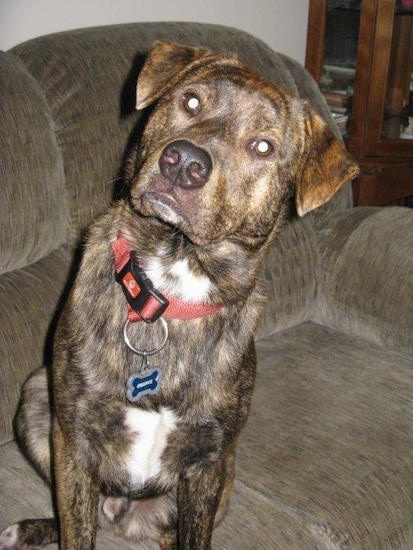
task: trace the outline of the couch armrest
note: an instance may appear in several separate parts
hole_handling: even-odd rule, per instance
[[[319,307],[316,313],[317,321],[348,333],[382,344],[404,350],[413,350],[413,210],[399,207],[392,208],[356,208],[340,213],[335,223],[320,243],[320,284]]]
[[[67,208],[65,192],[63,162],[56,138],[48,104],[38,83],[29,73],[19,59],[8,53],[0,52],[0,101],[2,117],[0,135],[0,273],[9,272],[35,262],[46,256],[65,242],[67,233]]]

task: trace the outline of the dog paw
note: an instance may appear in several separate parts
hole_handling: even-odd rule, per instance
[[[128,499],[123,497],[117,497],[119,498],[111,497],[106,497],[101,504],[101,510],[103,515],[105,519],[111,523],[113,523],[121,519],[126,511],[128,506]]]
[[[11,525],[4,530],[0,534],[0,550],[19,550],[23,547],[19,543],[19,523],[14,523],[16,524]]]

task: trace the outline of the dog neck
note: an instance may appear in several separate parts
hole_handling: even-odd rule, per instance
[[[151,279],[139,264],[139,258],[125,237],[120,233],[112,246],[115,262],[116,279],[123,289],[128,305],[128,319],[133,322],[143,320],[147,322],[153,322],[161,316],[167,318],[185,320],[203,317],[216,313],[222,308],[222,304],[210,305],[203,302],[191,300],[182,300],[174,294],[166,296],[158,290]]]
[[[118,228],[133,249],[137,252],[140,265],[157,289],[164,294],[190,302],[200,302],[212,305],[220,304],[231,305],[239,302],[244,303],[255,287],[262,254],[256,251],[254,253],[240,241],[230,238],[203,246],[196,245],[174,228],[163,223],[156,219],[141,216],[127,207],[123,213]]]

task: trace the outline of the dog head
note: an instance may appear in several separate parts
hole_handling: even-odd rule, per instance
[[[137,108],[141,109],[157,101],[142,137],[139,172],[132,180],[131,199],[133,205],[142,215],[153,217],[178,229],[195,244],[204,245],[230,238],[254,246],[261,246],[277,229],[287,214],[290,198],[294,193],[297,211],[300,217],[329,200],[344,183],[356,176],[358,170],[341,143],[318,115],[313,112],[307,103],[288,94],[231,55],[216,54],[204,49],[180,46],[161,40],[153,45],[139,76],[137,86]]]

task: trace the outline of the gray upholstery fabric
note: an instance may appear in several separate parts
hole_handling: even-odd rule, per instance
[[[388,350],[378,345],[366,345],[365,340],[344,334],[314,323],[305,323],[258,342],[259,370],[249,425],[239,452],[239,462],[252,476],[254,489],[271,498],[280,499],[286,510],[316,538],[316,548],[387,549],[394,548],[413,549],[413,479],[411,467],[413,459],[412,388],[412,354]]]
[[[402,208],[351,208],[351,189],[348,184],[326,205],[302,219],[292,218],[266,257],[262,278],[268,293],[268,305],[258,331],[258,379],[251,416],[240,442],[237,479],[230,514],[213,536],[216,549],[413,549],[412,423],[413,281],[413,211]],[[149,45],[158,38],[234,52],[272,80],[306,99],[335,128],[325,103],[314,82],[298,63],[278,53],[248,34],[224,27],[191,23],[139,23],[65,32],[29,41],[0,56],[0,103],[4,122],[0,128],[0,387],[0,529],[15,520],[51,514],[49,493],[16,448],[11,425],[22,383],[28,373],[50,359],[54,325],[76,262],[75,248],[87,224],[118,194],[120,166],[132,134],[142,129],[142,113],[134,112],[134,89],[137,75]],[[98,549],[128,547],[103,531],[99,536]]]
[[[0,95],[1,99],[0,170],[1,183],[0,188],[0,273],[18,269],[43,258],[66,240],[67,222],[67,207],[65,203],[63,165],[57,143],[52,120],[48,107],[38,82],[30,76],[23,65],[12,55],[0,51]]]
[[[311,317],[318,290],[318,255],[313,220],[309,215],[301,220],[297,218],[291,221],[283,230],[281,236],[277,238],[266,257],[263,270],[263,282],[266,289],[268,304],[258,329],[258,337],[265,336],[288,327],[293,326]]]
[[[322,322],[335,328],[387,346],[396,347],[413,353],[413,280],[412,257],[413,235],[413,212],[400,208],[358,208],[344,212],[338,216],[325,239],[321,242],[322,259],[320,267],[320,275],[322,292],[316,317]]]
[[[50,356],[46,349],[52,347],[48,334],[53,325],[53,318],[68,275],[71,258],[71,254],[61,249],[52,253],[45,258],[24,268],[3,274],[0,278],[0,304],[1,387],[0,410],[0,442],[7,441],[12,437],[12,420],[20,394],[20,388],[29,373],[42,364],[44,355]]]

